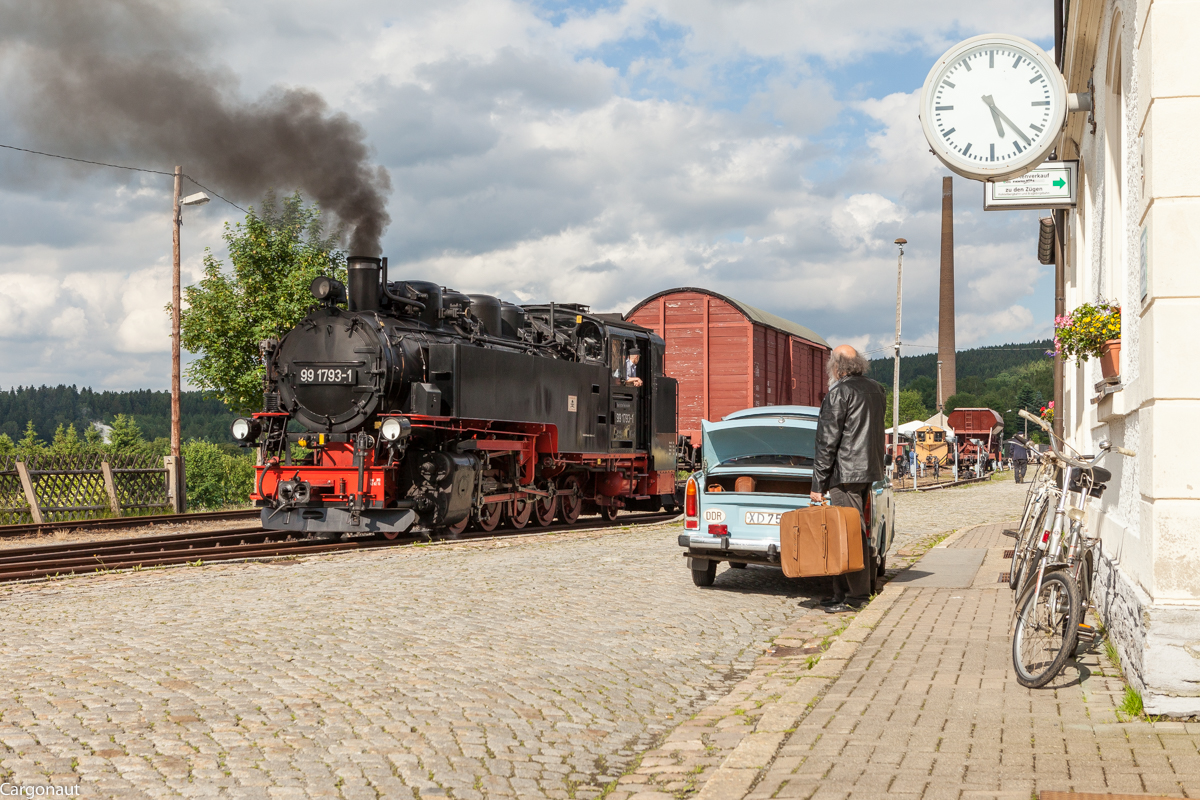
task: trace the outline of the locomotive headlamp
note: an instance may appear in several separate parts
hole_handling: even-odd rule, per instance
[[[390,442],[395,442],[408,436],[411,431],[411,423],[406,419],[390,417],[383,421],[380,427],[380,433],[383,438]]]
[[[345,301],[346,295],[346,288],[340,281],[326,276],[317,276],[310,285],[310,291],[313,297],[319,301],[331,305],[335,305]]]
[[[248,418],[238,418],[231,424],[231,433],[234,439],[240,444],[250,444],[258,437],[261,432],[261,425],[257,420]]]

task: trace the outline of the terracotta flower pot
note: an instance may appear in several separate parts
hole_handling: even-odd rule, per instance
[[[1102,374],[1105,379],[1114,378],[1118,377],[1120,372],[1120,361],[1121,339],[1115,339],[1107,340],[1101,348],[1101,353],[1100,362]]]

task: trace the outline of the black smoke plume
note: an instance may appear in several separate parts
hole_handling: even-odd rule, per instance
[[[385,199],[391,184],[386,169],[372,164],[364,129],[345,114],[332,112],[322,97],[307,88],[275,87],[254,101],[241,97],[233,73],[208,63],[205,36],[181,22],[188,8],[169,0],[0,0],[0,75],[18,123],[28,134],[27,144],[106,162],[119,157],[155,167],[184,164],[184,171],[222,194],[243,200],[260,197],[267,189],[299,190],[351,229],[350,253],[379,255],[381,235],[388,222]]]

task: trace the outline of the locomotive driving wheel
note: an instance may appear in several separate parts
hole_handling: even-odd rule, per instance
[[[559,512],[559,519],[564,523],[570,525],[575,523],[579,518],[583,505],[583,491],[582,482],[577,475],[569,475],[563,481],[560,489]]]
[[[455,523],[446,526],[441,529],[447,539],[457,539],[466,529],[470,521],[470,515]]]
[[[498,527],[503,516],[503,504],[499,503],[484,503],[475,516],[479,528],[487,533],[493,531]]]
[[[546,497],[538,497],[534,502],[533,516],[540,527],[549,527],[553,522],[557,508],[557,497],[553,495]],[[553,484],[549,484],[548,488],[553,489]]]
[[[534,502],[523,498],[514,500],[506,505],[507,517],[509,525],[514,529],[523,529],[529,522],[532,516],[534,509]]]

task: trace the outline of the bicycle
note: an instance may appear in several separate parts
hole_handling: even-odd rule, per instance
[[[1130,457],[1137,453],[1102,440],[1098,456],[1081,456],[1053,433],[1049,423],[1021,409],[1020,415],[1040,426],[1049,435],[1051,452],[1040,459],[1039,475],[1027,499],[1022,565],[1014,587],[1017,593],[1012,634],[1012,657],[1018,683],[1029,688],[1042,688],[1058,674],[1075,649],[1089,598],[1098,537],[1091,537],[1085,525],[1086,515],[1083,507],[1088,497],[1101,497],[1112,474],[1096,464],[1112,451]],[[1050,526],[1045,525],[1053,500],[1053,518]],[[1058,444],[1075,455],[1066,455]]]

